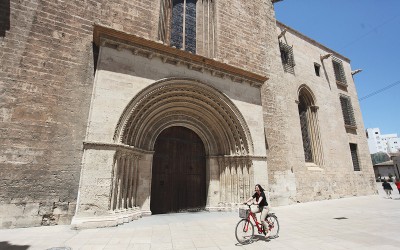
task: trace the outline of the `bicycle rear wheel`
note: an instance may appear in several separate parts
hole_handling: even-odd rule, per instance
[[[254,226],[252,222],[250,220],[246,219],[241,219],[237,224],[235,234],[237,241],[242,244],[250,243],[254,235]]]
[[[278,220],[276,216],[272,214],[273,215],[267,215],[266,220],[268,225],[268,229],[270,232],[270,238],[277,238],[279,235],[279,224]]]

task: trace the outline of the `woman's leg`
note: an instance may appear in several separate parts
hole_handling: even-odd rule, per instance
[[[269,206],[264,206],[261,212],[261,214],[260,219],[262,224],[263,224],[265,231],[268,234],[265,236],[269,236],[268,231],[268,225],[265,220],[269,210],[268,207]]]

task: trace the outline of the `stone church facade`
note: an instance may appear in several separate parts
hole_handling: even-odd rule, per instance
[[[1,131],[0,219],[2,228],[62,224],[71,224],[75,228],[114,226],[146,215],[203,209],[214,211],[231,210],[252,194],[256,182],[266,188],[271,206],[289,205],[294,203],[375,193],[374,176],[349,59],[275,20],[273,3],[269,0],[241,1],[214,0],[54,1],[11,1],[2,2],[5,12],[0,23],[1,101],[0,117]]]

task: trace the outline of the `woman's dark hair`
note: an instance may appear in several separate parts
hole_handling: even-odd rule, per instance
[[[261,186],[260,184],[256,184],[256,187],[257,185],[259,189],[262,193],[264,190]]]

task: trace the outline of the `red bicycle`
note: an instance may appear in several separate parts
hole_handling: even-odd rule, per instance
[[[237,223],[235,235],[239,243],[243,244],[247,244],[252,242],[254,237],[254,224],[258,228],[258,233],[266,235],[266,232],[262,223],[257,220],[256,214],[251,211],[249,204],[245,204],[249,207],[247,208],[239,208],[239,218],[243,218]],[[277,218],[274,213],[269,213],[266,217],[266,221],[268,225],[268,230],[270,234],[269,238],[277,238],[279,233],[279,223]],[[251,219],[255,222],[253,223]]]

